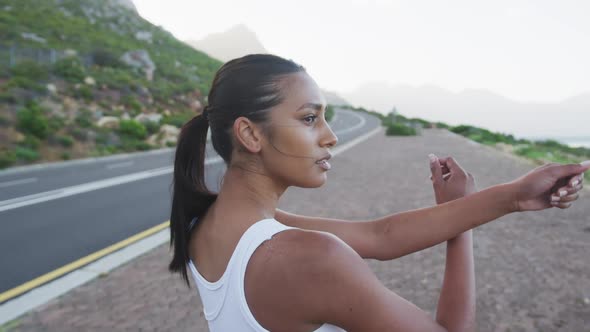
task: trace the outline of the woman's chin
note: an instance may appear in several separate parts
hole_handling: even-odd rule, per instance
[[[307,188],[318,188],[324,185],[327,181],[327,175],[324,171],[324,173],[309,180],[314,180],[312,181],[306,181],[306,183],[302,185],[300,185],[300,187]]]

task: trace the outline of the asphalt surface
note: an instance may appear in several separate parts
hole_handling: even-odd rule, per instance
[[[169,219],[171,198],[172,169],[174,149],[159,150],[116,157],[97,158],[0,172],[0,267],[0,293],[11,289],[37,277],[161,223]],[[379,126],[379,119],[366,114],[339,109],[330,126],[339,138],[339,144],[345,143]],[[206,181],[210,189],[217,191],[225,168],[223,161],[209,163],[206,169]],[[216,159],[216,153],[208,146],[207,159]]]

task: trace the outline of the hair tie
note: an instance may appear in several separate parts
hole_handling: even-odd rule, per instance
[[[197,217],[194,217],[191,221],[188,227],[188,232],[190,232],[194,226],[198,219]]]
[[[201,114],[208,122],[209,118],[209,106],[205,106],[205,107],[202,112]]]

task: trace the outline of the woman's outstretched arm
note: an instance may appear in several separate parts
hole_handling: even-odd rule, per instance
[[[296,215],[277,209],[274,217],[282,223],[289,226],[332,233],[340,238],[356,251],[361,257],[382,260],[391,260],[430,247],[448,240],[469,229],[502,216],[513,211],[512,190],[509,185],[498,185],[487,189],[471,196],[436,206],[393,214],[374,220],[354,221]]]
[[[379,242],[374,250],[375,258],[381,260],[387,260],[397,258],[438,244],[453,238],[466,231],[516,211],[516,189],[510,184],[502,184],[487,188],[474,194],[435,206],[389,215],[374,221],[377,225],[378,234],[376,238]]]
[[[554,207],[567,208],[570,203],[550,204],[550,195],[563,191],[567,193],[559,199],[570,198],[566,201],[571,202],[577,198],[577,193],[582,187],[583,177],[578,176],[590,168],[590,164],[583,165],[573,164],[567,165],[547,164],[537,168],[518,179],[511,182],[493,186],[471,195],[436,206],[393,214],[375,220],[353,221],[295,215],[277,209],[275,218],[286,225],[307,229],[329,232],[339,237],[355,250],[361,257],[383,260],[391,260],[430,247],[448,240],[466,231],[515,211],[536,210]]]

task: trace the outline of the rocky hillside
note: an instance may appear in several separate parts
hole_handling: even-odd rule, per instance
[[[26,164],[149,149],[174,145],[178,129],[182,124],[200,111],[215,71],[221,66],[221,62],[206,55],[175,39],[171,34],[141,18],[130,0],[22,0],[14,1],[0,0],[0,168]]]

